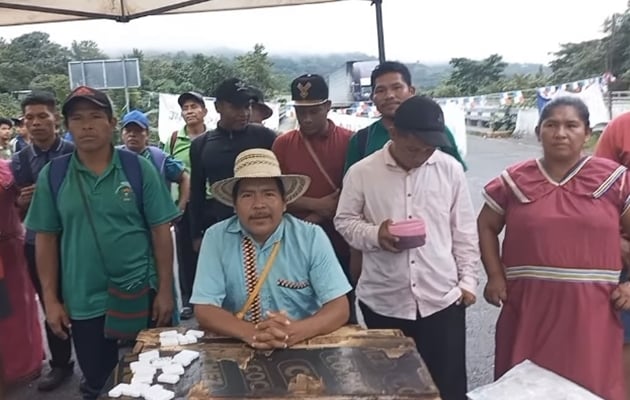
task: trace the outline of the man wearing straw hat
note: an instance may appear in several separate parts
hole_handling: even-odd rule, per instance
[[[236,159],[233,178],[224,179],[211,185],[216,200],[235,209],[236,215],[214,225],[206,230],[201,246],[197,273],[191,298],[197,319],[203,328],[218,334],[238,338],[258,349],[285,348],[312,337],[332,332],[345,324],[349,316],[349,307],[346,295],[351,289],[327,236],[319,226],[301,220],[285,213],[287,206],[304,194],[310,184],[310,178],[302,175],[282,175],[277,159],[270,150],[256,148],[244,151]]]

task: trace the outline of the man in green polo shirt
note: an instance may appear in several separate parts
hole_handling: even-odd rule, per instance
[[[191,141],[208,131],[204,121],[208,112],[203,96],[195,92],[186,92],[179,96],[178,103],[181,108],[181,114],[186,124],[178,131],[173,133],[168,146],[168,153],[176,159],[183,162],[189,175],[191,174],[190,151]],[[181,311],[181,320],[189,320],[193,315],[193,311],[189,300],[192,294],[192,288],[195,277],[198,253],[193,247],[192,230],[191,226],[189,206],[184,204],[185,208],[180,205],[185,211],[182,217],[175,226],[176,230],[176,235],[180,283],[180,288],[182,296],[183,307]],[[178,194],[174,193],[176,199]]]
[[[371,77],[372,91],[372,100],[383,117],[369,126],[356,132],[351,139],[348,148],[345,166],[345,172],[354,164],[365,157],[382,148],[390,139],[388,130],[392,126],[395,112],[399,105],[405,100],[415,95],[415,89],[412,85],[410,71],[403,63],[387,61],[377,66],[372,73]],[[457,159],[466,171],[467,168],[458,150],[452,132],[446,127],[446,133],[451,146],[439,148]]]
[[[95,400],[118,361],[118,343],[112,320],[132,317],[132,306],[136,316],[132,318],[146,326],[164,326],[170,323],[174,306],[172,265],[173,253],[170,224],[180,214],[155,167],[146,159],[122,150],[113,150],[112,141],[116,123],[110,101],[105,93],[86,87],[79,87],[72,92],[63,105],[62,112],[65,122],[75,141],[76,149],[70,157],[63,180],[59,186],[55,186],[50,162],[39,174],[33,199],[25,223],[28,228],[36,232],[36,260],[42,288],[47,320],[53,332],[60,337],[67,337],[67,330],[71,329],[77,358],[84,376],[81,391],[85,400]],[[132,157],[140,171],[142,194],[137,197],[121,156]],[[56,296],[59,274],[65,304],[61,304]],[[129,298],[139,292],[146,293],[140,299],[140,308],[147,311],[139,313],[137,301]],[[60,251],[61,265],[57,260]]]

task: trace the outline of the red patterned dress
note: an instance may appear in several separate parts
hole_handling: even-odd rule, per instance
[[[24,231],[14,204],[17,197],[17,189],[14,185],[8,162],[0,160],[0,333],[0,358],[3,364],[2,379],[9,385],[33,378],[41,371],[44,354],[41,329],[35,292],[29,277],[23,250],[24,240]]]
[[[495,378],[499,378],[512,367],[526,359],[569,379],[607,400],[625,400],[622,360],[623,333],[619,315],[612,305],[611,294],[618,284],[621,269],[620,216],[627,210],[630,191],[630,177],[623,166],[605,159],[587,157],[560,182],[554,182],[536,159],[510,167],[485,186],[483,193],[487,205],[505,217],[505,236],[502,247],[502,258],[507,280],[507,300],[503,306],[496,327]]]

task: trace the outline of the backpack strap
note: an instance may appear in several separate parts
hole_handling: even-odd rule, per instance
[[[134,193],[134,194],[138,208],[144,219],[143,192],[143,177],[139,157],[137,154],[127,150],[117,148],[116,150],[118,153],[121,164],[125,174]]]
[[[159,173],[164,176],[165,163],[168,156],[166,153],[157,147],[153,146],[148,146],[149,151],[153,162],[158,169]]]
[[[171,135],[171,136],[169,144],[169,154],[173,155],[174,149],[178,136],[179,131],[174,131]]]
[[[53,159],[50,162],[48,173],[48,179],[53,200],[53,201],[57,207],[57,199],[60,188],[64,180],[68,170],[70,161],[73,153],[69,153]]]

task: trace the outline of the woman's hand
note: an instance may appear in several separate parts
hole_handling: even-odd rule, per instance
[[[484,297],[487,302],[498,307],[507,301],[507,285],[505,277],[502,275],[495,276],[489,277],[484,292]]]
[[[612,294],[611,299],[615,308],[619,310],[630,310],[630,282],[625,282],[619,284]]]

